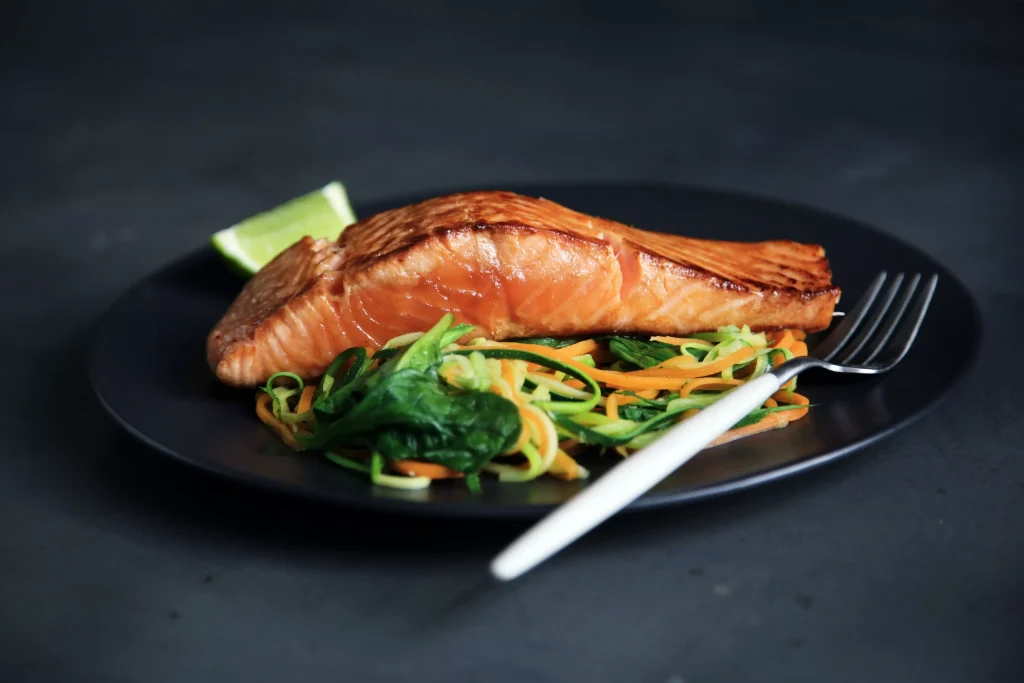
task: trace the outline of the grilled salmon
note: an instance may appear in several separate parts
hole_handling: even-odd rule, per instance
[[[742,243],[696,239],[645,231],[569,209],[551,201],[498,191],[451,194],[377,214],[350,226],[337,241],[303,238],[253,276],[207,339],[208,361],[219,379],[234,386],[259,385],[275,372],[290,371],[309,379],[319,376],[337,353],[356,345],[378,348],[395,335],[428,329],[447,311],[494,340],[535,336],[572,336],[601,333],[681,335],[746,323],[756,330],[792,328],[814,331],[828,327],[838,296],[822,246],[785,241]]]

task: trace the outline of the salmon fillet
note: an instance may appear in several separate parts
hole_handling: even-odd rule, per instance
[[[579,213],[556,203],[506,192],[471,192],[444,196],[377,214],[348,227],[338,241],[303,239],[278,256],[251,279],[207,338],[208,361],[220,381],[240,387],[262,384],[274,372],[291,371],[309,380],[319,376],[335,356],[352,345],[377,348],[397,335],[428,329],[447,311],[459,321],[479,325],[479,334],[498,339],[535,336],[572,336],[601,333],[681,335],[746,323],[756,330],[792,328],[814,331],[827,328],[839,297],[822,247],[786,241],[743,243],[695,239],[640,230],[616,222]]]

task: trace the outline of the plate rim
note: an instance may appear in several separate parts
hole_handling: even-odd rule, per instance
[[[972,290],[943,262],[911,243],[860,220],[809,204],[738,190],[689,184],[627,182],[563,183],[519,183],[505,185],[522,190],[545,188],[564,191],[608,188],[656,190],[706,194],[779,205],[788,209],[814,213],[876,234],[922,255],[941,269],[940,282],[951,281],[963,291],[972,317],[971,328],[977,331],[972,338],[972,352],[960,371],[946,386],[910,415],[887,426],[825,453],[747,476],[689,490],[642,495],[619,512],[635,513],[664,507],[698,502],[748,490],[824,466],[886,439],[928,415],[968,377],[976,365],[985,334],[983,319]],[[94,395],[107,415],[121,428],[139,442],[177,462],[237,484],[243,484],[264,492],[318,504],[370,510],[396,515],[451,519],[527,520],[540,518],[561,505],[554,503],[490,505],[484,506],[447,502],[424,502],[369,496],[355,500],[318,491],[305,490],[242,470],[228,468],[214,461],[189,458],[141,432],[118,413],[103,394],[96,373],[102,332],[122,304],[143,284],[193,261],[200,262],[213,256],[213,247],[207,243],[182,254],[140,277],[118,294],[96,319],[87,347],[88,379]],[[396,195],[354,203],[374,207],[387,204],[396,206],[441,194],[425,192]],[[471,189],[447,189],[443,193],[475,191]]]

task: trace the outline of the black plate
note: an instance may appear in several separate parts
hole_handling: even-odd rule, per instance
[[[930,313],[910,355],[897,370],[881,378],[853,379],[816,371],[801,376],[802,391],[817,405],[807,417],[784,429],[759,435],[703,452],[631,506],[639,508],[686,502],[749,487],[800,472],[853,452],[911,423],[951,388],[968,367],[980,339],[980,318],[967,290],[948,271],[922,252],[858,223],[810,208],[723,192],[663,186],[546,186],[518,188],[520,192],[557,201],[575,209],[658,231],[733,240],[790,239],[824,244],[831,260],[835,283],[844,289],[844,304],[851,305],[879,270],[938,273],[940,280]],[[97,396],[115,420],[147,444],[179,460],[243,482],[325,501],[433,515],[480,517],[533,517],[566,500],[587,484],[546,478],[526,484],[502,484],[486,479],[482,496],[471,496],[459,482],[442,482],[421,493],[373,487],[365,478],[332,465],[318,455],[288,453],[254,417],[254,392],[227,389],[215,381],[204,360],[205,337],[242,286],[211,249],[203,249],[170,265],[135,286],[114,305],[100,325],[91,354],[91,376]],[[584,462],[596,475],[606,470],[617,456],[596,456]],[[356,209],[364,216],[421,198],[408,198]],[[957,350],[952,354],[939,334],[953,326],[958,332]]]

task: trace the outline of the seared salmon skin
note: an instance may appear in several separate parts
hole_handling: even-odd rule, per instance
[[[458,321],[478,326],[477,334],[497,340],[538,336],[575,336],[608,333],[681,336],[729,325],[748,325],[755,330],[794,328],[812,332],[828,327],[839,296],[822,246],[786,241],[743,243],[697,239],[640,230],[620,223],[579,213],[553,202],[507,192],[491,191],[447,195],[373,215],[348,227],[337,241],[304,238],[283,252],[251,278],[207,339],[207,359],[220,381],[241,387],[263,384],[274,372],[289,371],[311,380],[319,376],[335,356],[354,345],[378,348],[395,335],[427,330],[449,311]]]

